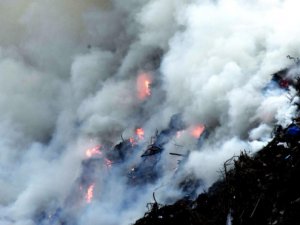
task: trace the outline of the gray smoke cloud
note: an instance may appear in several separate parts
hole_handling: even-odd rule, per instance
[[[270,74],[294,64],[285,56],[299,54],[298,2],[294,0],[258,0],[253,2],[228,0],[213,1],[129,0],[125,1],[109,0],[1,0],[0,5],[0,217],[0,224],[57,224],[38,220],[38,215],[45,210],[51,216],[59,208],[66,209],[62,214],[70,224],[103,224],[107,225],[130,224],[144,214],[146,203],[152,201],[152,192],[156,190],[159,200],[166,202],[179,196],[178,190],[168,190],[176,165],[168,152],[189,153],[183,174],[193,173],[203,181],[202,190],[208,187],[217,179],[223,162],[244,150],[254,152],[260,149],[271,137],[272,126],[277,123],[287,126],[296,111],[285,91],[274,88],[264,91],[271,78]],[[163,166],[162,177],[154,184],[141,188],[127,187],[124,171],[118,171],[118,166],[109,173],[104,168],[100,168],[97,177],[94,200],[89,204],[75,200],[80,198],[79,183],[83,172],[82,163],[86,158],[85,150],[99,144],[114,145],[121,141],[121,135],[128,138],[134,135],[135,128],[143,127],[145,131],[144,147],[148,144],[152,135],[168,126],[171,116],[181,112],[188,126],[204,123],[210,135],[200,148],[196,146],[196,140],[186,133],[166,145],[161,159]],[[143,101],[137,97],[136,81],[140,73],[150,73],[154,81],[150,99]],[[126,167],[130,171],[130,166],[141,162],[140,153],[136,153]],[[297,76],[298,68],[290,72],[291,77]],[[297,102],[298,98],[293,98],[292,102]],[[177,144],[184,147],[175,148]]]

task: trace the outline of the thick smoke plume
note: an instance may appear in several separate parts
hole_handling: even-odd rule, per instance
[[[243,150],[255,152],[268,141],[274,124],[288,125],[295,113],[295,109],[291,104],[291,96],[287,96],[287,92],[268,85],[270,74],[294,64],[285,56],[290,55],[299,56],[299,3],[295,0],[258,0],[250,2],[245,0],[193,0],[124,0],[1,0],[0,8],[0,224],[32,225],[37,224],[57,224],[60,218],[70,224],[98,224],[109,225],[130,224],[144,214],[146,203],[152,200],[152,192],[156,191],[160,202],[175,200],[180,194],[178,190],[170,191],[170,178],[174,172],[174,161],[168,152],[178,152],[189,155],[181,171],[183,175],[192,173],[203,181],[198,191],[205,189],[218,178],[222,163],[227,159]],[[89,204],[78,202],[78,182],[84,174],[82,163],[85,159],[85,150],[96,145],[113,146],[121,142],[121,135],[127,139],[134,135],[134,130],[141,126],[144,130],[144,147],[156,132],[167,128],[172,115],[180,114],[188,127],[199,124],[204,124],[209,134],[201,145],[195,145],[197,141],[184,133],[180,138],[167,142],[161,158],[161,178],[154,184],[141,187],[128,187],[124,174],[117,166],[110,172],[101,167],[97,173],[93,201]],[[143,72],[151,76],[151,95],[146,99],[138,98],[136,83],[138,78]],[[141,150],[130,159],[132,164],[139,163]],[[293,77],[298,73],[296,68],[289,76]]]

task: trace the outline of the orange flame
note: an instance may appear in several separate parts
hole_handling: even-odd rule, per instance
[[[144,138],[144,130],[141,128],[137,128],[136,130],[136,134],[139,140],[145,139]]]
[[[192,126],[191,134],[193,137],[198,138],[199,138],[204,131],[205,130],[205,126],[201,124],[197,125],[193,127]]]
[[[144,100],[151,95],[151,90],[152,76],[150,74],[146,73],[142,73],[138,76],[137,81],[137,87],[138,97],[140,100]]]
[[[98,145],[94,147],[86,150],[86,156],[89,158],[94,157],[92,156],[102,155],[102,152],[100,150],[101,146],[99,145]]]
[[[93,196],[94,192],[93,194],[94,190],[95,184],[91,184],[88,188],[85,196],[85,199],[87,203],[91,203],[92,199],[93,199]]]

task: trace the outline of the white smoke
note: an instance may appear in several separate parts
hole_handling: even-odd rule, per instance
[[[136,127],[144,126],[147,141],[156,131],[166,128],[173,113],[182,113],[187,125],[205,124],[210,135],[199,151],[195,145],[195,140],[183,137],[182,153],[191,152],[184,168],[195,173],[207,187],[218,178],[218,173],[224,161],[243,150],[255,152],[269,140],[272,127],[276,122],[286,126],[295,114],[295,108],[291,104],[286,92],[273,89],[265,94],[264,89],[271,78],[271,74],[292,64],[287,55],[299,56],[298,2],[294,0],[259,0],[251,2],[243,0],[198,1],[144,0],[140,1],[92,0],[1,0],[0,5],[0,215],[0,224],[38,224],[36,215],[44,210],[54,211],[58,208],[67,207],[67,202],[81,175],[85,149],[93,143],[117,144],[122,134],[129,138]],[[167,145],[162,158],[169,166],[165,166],[167,176],[141,190],[127,187],[123,172],[115,171],[109,175],[100,169],[105,185],[99,181],[99,194],[91,204],[77,210],[71,207],[65,213],[68,219],[79,224],[128,224],[143,215],[145,204],[152,200],[152,193],[160,183],[168,183],[174,168],[167,154],[174,149],[173,141]],[[144,103],[136,97],[136,79],[139,73],[148,69],[158,84],[153,86],[151,98]],[[134,165],[136,159],[141,160],[138,154],[132,160]],[[298,72],[297,68],[290,76]]]

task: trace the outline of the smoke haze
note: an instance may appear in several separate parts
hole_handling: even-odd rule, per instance
[[[167,184],[174,165],[168,152],[181,151],[190,154],[184,167],[184,174],[192,172],[203,181],[202,190],[209,187],[218,177],[223,161],[243,151],[254,152],[269,141],[273,124],[289,125],[296,110],[287,96],[287,92],[274,88],[264,91],[273,73],[294,63],[285,57],[289,55],[299,56],[299,2],[295,0],[258,0],[250,2],[245,0],[193,0],[128,0],[124,1],[110,0],[1,0],[0,8],[0,224],[32,225],[37,224],[57,224],[36,219],[40,212],[46,211],[53,215],[58,207],[66,210],[60,215],[71,224],[98,224],[109,225],[130,224],[143,215],[146,203],[152,201],[152,191]],[[121,134],[126,138],[131,137],[138,126],[145,129],[145,146],[155,132],[166,128],[172,115],[180,113],[187,125],[204,124],[210,134],[199,150],[193,138],[185,134],[175,142],[185,147],[177,150],[172,142],[166,145],[161,159],[164,170],[157,183],[141,188],[129,188],[121,171],[117,169],[108,174],[101,168],[95,191],[95,200],[90,204],[78,207],[69,203],[77,183],[83,171],[82,162],[85,158],[85,150],[97,144],[114,145],[121,141]],[[153,79],[150,99],[142,100],[137,97],[136,80],[141,73],[150,73]],[[162,202],[171,197],[175,199],[180,194],[159,188],[158,197]],[[135,163],[141,160],[138,154],[131,160]],[[294,69],[289,76],[296,77],[298,69]]]

